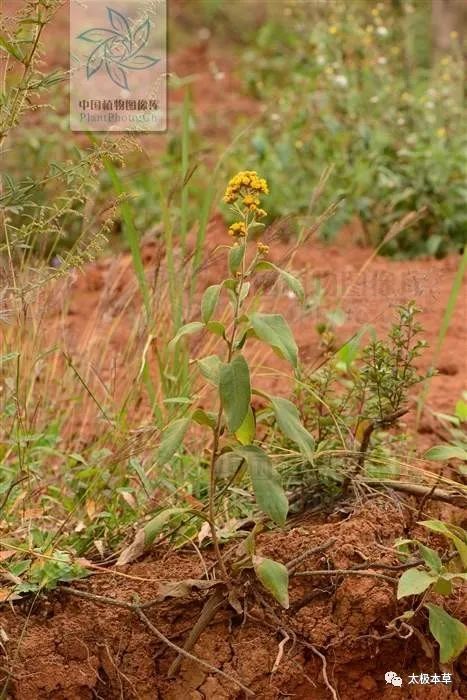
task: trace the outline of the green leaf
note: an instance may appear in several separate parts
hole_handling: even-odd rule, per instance
[[[270,346],[282,357],[290,362],[293,367],[297,367],[298,361],[298,349],[292,333],[288,325],[282,316],[278,314],[265,314],[257,312],[250,315],[250,322],[255,335]]]
[[[225,327],[221,322],[217,321],[211,321],[206,324],[206,329],[212,333],[221,337],[225,337]]]
[[[231,451],[222,454],[218,457],[215,464],[216,476],[220,479],[231,479],[245,462],[245,458]]]
[[[262,260],[257,263],[256,268],[258,270],[274,270],[278,273],[289,288],[302,303],[304,300],[304,290],[301,281],[288,272],[280,268],[271,262],[270,261]]]
[[[438,445],[429,449],[424,455],[425,458],[429,460],[441,461],[453,459],[459,459],[467,461],[467,450],[457,446],[451,445]]]
[[[204,378],[208,380],[212,385],[218,386],[219,382],[220,370],[222,363],[219,357],[215,355],[211,355],[201,359],[197,361],[198,366],[200,371]]]
[[[309,462],[313,463],[314,445],[314,439],[301,422],[298,410],[294,404],[288,400],[280,397],[271,397],[271,402],[276,418],[277,424],[282,432],[299,447],[301,453]]]
[[[169,350],[173,349],[178,342],[183,336],[191,334],[198,332],[203,329],[205,325],[199,321],[195,321],[186,324],[180,327],[180,328],[176,334],[169,343],[168,346]]]
[[[467,543],[465,540],[465,531],[452,525],[449,526],[438,520],[431,520],[427,521],[421,521],[418,523],[435,532],[442,534],[452,541],[456,548],[460,556],[463,566],[467,568]]]
[[[173,516],[183,514],[187,509],[173,507],[164,510],[159,513],[141,528],[137,532],[131,544],[122,551],[116,563],[118,567],[127,564],[142,556],[147,549],[154,541],[156,537],[170,521]]]
[[[202,321],[206,324],[209,322],[214,312],[218,302],[220,293],[223,285],[217,284],[208,287],[205,291],[202,298],[201,305],[201,315]]]
[[[192,419],[198,424],[203,426],[207,426],[213,429],[215,428],[217,420],[216,413],[204,411],[203,409],[197,408],[192,415]]]
[[[451,662],[459,656],[467,646],[467,627],[459,620],[451,616],[442,608],[433,604],[426,604],[425,606],[429,611],[429,624],[430,630],[440,647],[440,663],[446,663]]]
[[[442,562],[437,552],[421,543],[418,543],[420,554],[426,565],[431,569],[437,573],[440,573],[442,566]]]
[[[183,440],[191,420],[190,418],[181,418],[174,421],[166,427],[162,433],[162,437],[161,442],[156,454],[157,461],[161,465],[166,464],[174,455],[182,443]]]
[[[250,405],[246,417],[241,425],[235,433],[236,439],[243,445],[247,445],[252,443],[254,439],[256,431],[256,425],[255,416]]]
[[[7,51],[9,54],[19,61],[23,63],[23,58],[19,50],[4,37],[0,35],[0,47]]]
[[[230,273],[234,276],[241,266],[245,248],[244,243],[239,245],[234,245],[230,250],[228,260],[228,264]]]
[[[397,599],[412,595],[420,594],[436,581],[436,578],[431,575],[426,571],[415,568],[411,568],[404,572],[400,578],[398,583],[397,594]]]
[[[458,419],[462,422],[467,422],[467,401],[462,400],[464,399],[459,399],[456,403],[455,410],[455,414]]]
[[[280,482],[280,479],[271,462],[268,456],[263,450],[256,446],[252,445],[234,449],[236,453],[245,458],[248,465],[250,475],[257,503],[260,509],[265,513],[276,523],[281,526],[285,524],[288,508],[288,503],[286,495]]]
[[[436,593],[442,595],[447,596],[451,595],[453,589],[453,585],[451,581],[443,576],[440,576],[434,585],[433,590]]]
[[[289,576],[287,568],[281,563],[273,560],[256,555],[253,555],[252,558],[254,569],[257,577],[265,588],[285,609],[289,609],[289,599],[288,590]]]
[[[222,405],[226,415],[227,424],[230,432],[233,433],[239,429],[245,419],[250,406],[251,392],[249,368],[244,356],[240,354],[234,357],[230,363],[223,364],[220,369],[219,384],[219,391]]]

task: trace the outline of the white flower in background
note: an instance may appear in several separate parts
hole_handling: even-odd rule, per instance
[[[404,118],[400,117],[399,119],[398,117],[397,124],[400,126],[406,125],[404,124],[406,123]]]
[[[376,32],[379,36],[384,37],[388,36],[389,33],[386,27],[382,26],[378,26],[376,30]]]
[[[340,87],[344,88],[348,87],[348,80],[346,76],[341,74],[339,74],[334,77],[334,83]]]
[[[379,97],[375,95],[370,98],[370,102],[374,104],[378,103],[379,101]]]
[[[322,55],[318,55],[316,61],[319,66],[321,66],[325,65],[326,61],[325,57]]]
[[[386,57],[382,56],[380,56],[379,58],[378,56],[377,63],[380,65],[385,65],[387,64],[387,60]]]
[[[425,105],[427,109],[434,109],[435,107],[434,101],[428,100]]]
[[[203,27],[198,30],[198,36],[199,40],[204,42],[209,40],[211,36],[211,30],[207,27]]]

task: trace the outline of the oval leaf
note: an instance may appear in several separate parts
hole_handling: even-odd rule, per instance
[[[229,269],[230,272],[234,277],[241,266],[245,248],[244,244],[239,244],[241,245],[234,246],[230,249],[228,261]]]
[[[431,548],[426,546],[419,542],[418,546],[420,553],[420,555],[427,566],[434,571],[439,574],[442,568],[442,562],[437,552]]]
[[[200,425],[209,427],[213,430],[216,426],[217,418],[216,414],[212,412],[207,412],[204,410],[199,408],[194,411],[192,415],[192,420]]]
[[[467,543],[465,533],[465,531],[453,525],[448,525],[441,521],[437,520],[429,520],[427,521],[419,521],[419,524],[435,532],[440,533],[452,541],[456,548],[462,561],[463,566],[467,568]]]
[[[250,404],[251,395],[250,378],[248,365],[242,354],[239,354],[233,358],[231,362],[221,366],[219,378],[219,391],[222,405],[226,415],[227,424],[230,432],[234,432],[239,429],[246,417]]]
[[[219,297],[222,287],[219,283],[208,287],[205,291],[202,298],[201,305],[201,318],[204,323],[208,323],[210,320],[214,312],[219,299]]]
[[[166,464],[174,455],[180,446],[181,445],[190,423],[191,418],[183,418],[176,420],[165,428],[162,434],[161,442],[156,455],[157,460],[160,465]]]
[[[431,448],[425,453],[424,457],[429,460],[442,461],[453,459],[458,459],[467,461],[467,450],[453,445],[438,445]]]
[[[215,355],[211,355],[201,359],[197,361],[198,366],[200,371],[204,378],[208,380],[212,384],[218,387],[219,383],[220,370],[222,363],[219,357]]]
[[[247,463],[257,503],[260,509],[265,513],[276,523],[281,526],[285,524],[288,508],[288,500],[280,482],[280,478],[274,469],[268,456],[263,450],[256,446],[251,445],[240,448],[236,448],[235,452],[244,458]]]
[[[238,441],[243,445],[248,445],[252,443],[254,439],[256,431],[256,423],[255,416],[250,405],[247,414],[242,424],[236,432],[235,430],[235,436]]]
[[[397,598],[400,599],[407,596],[419,594],[425,591],[437,579],[425,571],[415,568],[411,568],[404,572],[400,578],[398,583],[397,594]]]
[[[232,479],[236,473],[240,471],[242,466],[245,462],[244,458],[234,452],[225,452],[218,457],[215,464],[216,476],[220,479]]]
[[[193,322],[181,326],[176,334],[168,344],[169,349],[173,349],[180,339],[185,335],[189,335],[198,332],[204,328],[204,324],[198,321]]]
[[[287,568],[281,563],[276,561],[259,556],[253,554],[252,558],[254,569],[257,577],[265,588],[285,609],[289,609],[289,599],[288,590],[289,576]]]
[[[294,404],[288,400],[280,397],[271,397],[271,401],[278,426],[283,433],[299,447],[301,453],[309,462],[313,463],[314,443],[314,439],[301,422],[298,410]]]
[[[290,362],[293,367],[297,367],[298,361],[298,349],[292,333],[288,325],[284,319],[280,314],[273,314],[253,313],[250,317],[250,322],[255,335],[261,340],[265,342],[277,352],[282,357]]]
[[[429,611],[429,624],[430,630],[440,647],[440,659],[441,663],[447,663],[452,661],[458,657],[467,646],[467,627],[459,620],[451,616],[439,606],[432,604],[425,604]]]
[[[263,260],[257,263],[256,268],[258,270],[273,270],[277,272],[288,287],[300,301],[304,302],[304,290],[301,281],[288,272],[280,268],[271,262]]]
[[[147,549],[154,541],[156,537],[163,529],[173,516],[185,512],[185,509],[177,508],[169,508],[162,511],[148,522],[144,527],[138,530],[132,543],[122,551],[116,563],[117,566],[122,566],[135,560],[144,554]]]

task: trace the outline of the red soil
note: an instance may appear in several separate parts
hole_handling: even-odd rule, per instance
[[[396,603],[391,583],[367,577],[315,577],[291,578],[291,608],[285,613],[263,592],[263,601],[256,599],[247,580],[239,589],[245,608],[245,618],[226,607],[219,611],[194,648],[193,653],[241,681],[261,700],[277,700],[282,697],[312,700],[325,700],[332,695],[323,680],[321,652],[327,658],[327,678],[342,700],[368,700],[465,698],[466,694],[465,659],[458,661],[451,685],[409,686],[409,674],[440,672],[434,647],[428,635],[406,638],[387,625],[407,608],[407,603]],[[4,642],[5,660],[11,671],[8,696],[17,700],[79,700],[127,698],[177,700],[184,697],[196,699],[245,698],[244,692],[232,683],[191,661],[184,661],[177,677],[169,681],[166,674],[175,654],[156,639],[132,612],[61,593],[36,600],[32,614],[26,617],[27,602],[17,611],[2,609],[0,623],[9,640]],[[266,533],[258,538],[257,551],[285,563],[313,547],[335,537],[334,543],[326,552],[308,557],[297,569],[346,568],[366,560],[396,563],[390,549],[395,537],[414,533],[411,510],[382,497],[365,501],[349,516],[339,514],[317,520],[310,516],[292,519],[284,533]],[[92,593],[129,601],[136,592],[142,602],[157,596],[159,582],[204,576],[204,566],[193,550],[178,553],[158,551],[141,562],[124,568],[122,573],[110,571],[76,587]],[[197,595],[189,601],[163,602],[146,611],[152,623],[176,644],[181,645],[200,614],[203,600]],[[450,599],[450,611],[458,617],[466,617],[465,599]],[[403,678],[403,689],[385,684],[384,674],[391,669]],[[284,651],[272,673],[284,637]],[[418,626],[426,628],[423,611]]]

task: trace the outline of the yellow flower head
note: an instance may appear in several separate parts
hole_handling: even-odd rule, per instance
[[[229,182],[224,195],[224,201],[228,203],[234,203],[241,195],[244,200],[247,199],[247,202],[243,201],[244,205],[249,207],[254,204],[256,207],[259,203],[258,194],[268,194],[269,190],[266,180],[258,176],[257,171],[239,171]]]
[[[260,242],[257,243],[257,249],[259,254],[265,256],[269,253],[269,246],[265,244],[260,241]]]
[[[245,237],[247,233],[246,226],[245,222],[234,222],[229,228],[229,234],[235,237]]]

